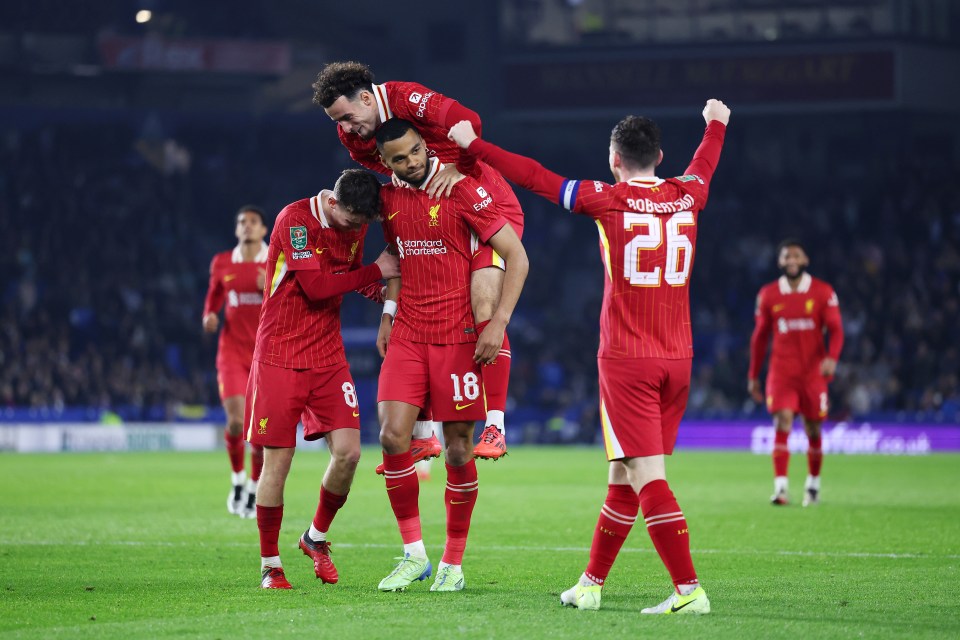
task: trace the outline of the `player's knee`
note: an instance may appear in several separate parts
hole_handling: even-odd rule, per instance
[[[389,424],[381,428],[379,439],[381,446],[385,453],[392,455],[398,454],[408,450],[410,446],[409,438],[404,438],[398,430],[390,428]]]
[[[336,465],[342,468],[356,468],[358,464],[361,455],[361,451],[359,445],[355,447],[349,447],[343,450],[340,450],[333,454],[333,459]]]
[[[238,436],[242,434],[242,430],[243,424],[241,419],[228,419],[227,426],[228,431],[231,436]]]

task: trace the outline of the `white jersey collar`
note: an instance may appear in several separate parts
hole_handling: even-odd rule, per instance
[[[372,84],[372,92],[376,101],[379,116],[381,124],[394,117],[394,115],[390,107],[387,91],[385,84]]]
[[[262,241],[260,250],[256,256],[253,262],[266,262],[268,254],[268,247],[267,243]],[[232,263],[244,263],[242,250],[239,244],[232,252],[231,259]]]
[[[312,213],[317,220],[320,221],[322,228],[330,228],[330,226],[323,210],[321,198],[322,191],[310,199],[310,204]]]
[[[801,276],[799,284],[795,292],[798,293],[806,293],[809,291],[812,281],[812,277],[809,273],[805,273]],[[786,275],[782,275],[778,281],[780,293],[786,295],[794,292],[790,285],[789,281]]]
[[[636,177],[630,179],[626,182],[632,186],[647,188],[657,187],[665,181],[655,176],[651,176],[647,177]]]
[[[430,183],[439,171],[443,169],[444,165],[437,157],[429,157],[428,160],[430,164],[426,177],[423,182],[418,188],[419,190],[426,191]]]

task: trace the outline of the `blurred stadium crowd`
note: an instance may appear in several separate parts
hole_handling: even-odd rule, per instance
[[[0,406],[61,409],[79,406],[113,410],[128,419],[173,418],[183,405],[218,406],[214,367],[215,341],[201,333],[200,317],[210,257],[233,246],[233,215],[238,205],[253,199],[274,216],[285,203],[314,194],[350,163],[334,140],[322,153],[300,128],[330,126],[319,113],[307,120],[247,123],[241,138],[227,127],[179,126],[174,140],[155,119],[129,126],[91,122],[6,132],[0,140],[0,165],[17,169],[0,173],[0,258],[3,274],[0,344]],[[960,191],[950,157],[897,153],[863,157],[862,148],[849,144],[831,150],[830,167],[769,159],[791,157],[787,149],[756,149],[742,143],[735,122],[701,223],[692,289],[695,345],[694,378],[688,417],[762,416],[745,391],[754,298],[761,285],[776,278],[774,247],[787,234],[805,241],[813,274],[833,284],[840,297],[847,340],[832,394],[832,417],[956,420],[960,413],[960,355],[955,334],[960,322]],[[597,323],[602,286],[593,225],[533,197],[521,195],[528,218],[525,239],[531,262],[530,277],[510,331],[515,357],[510,391],[515,422],[540,419],[558,440],[592,440],[597,419],[596,367]],[[358,298],[345,306],[344,327],[374,327],[380,309]],[[350,349],[357,381],[374,381],[378,362],[371,344]],[[372,230],[367,252],[379,250],[379,231]],[[532,150],[520,148],[555,168],[558,164]],[[682,172],[683,165],[671,166],[662,175]],[[690,151],[699,135],[691,128]]]

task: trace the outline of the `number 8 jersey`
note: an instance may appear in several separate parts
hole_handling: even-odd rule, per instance
[[[589,216],[597,223],[601,256],[605,269],[599,357],[685,359],[693,356],[689,298],[689,280],[694,259],[698,214],[706,205],[709,183],[718,160],[726,129],[722,123],[714,121],[708,125],[702,142],[685,175],[665,180],[650,176],[611,185],[600,181],[568,180],[546,169],[534,160],[510,153],[478,138],[468,149],[502,172],[505,177],[577,213]]]

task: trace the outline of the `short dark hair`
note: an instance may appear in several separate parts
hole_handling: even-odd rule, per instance
[[[328,63],[319,74],[312,86],[314,90],[313,103],[326,108],[330,107],[339,97],[344,96],[352,100],[362,90],[372,91],[374,75],[366,65],[355,61]]]
[[[791,247],[796,247],[801,249],[805,254],[805,248],[803,244],[799,239],[793,238],[786,238],[779,243],[777,247],[777,256],[781,253],[783,249]]]
[[[381,205],[380,196],[380,182],[371,172],[361,169],[345,169],[337,180],[333,190],[335,199],[349,211],[363,217],[368,220],[374,220],[379,217]]]
[[[407,120],[399,118],[391,118],[382,124],[377,130],[375,134],[375,138],[378,149],[382,149],[383,145],[387,142],[401,138],[411,129],[419,135],[421,135],[416,126],[411,122]]]
[[[247,212],[252,213],[258,216],[260,220],[261,224],[266,225],[265,213],[263,209],[256,205],[250,204],[242,206],[237,210],[236,216],[240,215]]]
[[[655,166],[659,157],[661,141],[661,132],[659,126],[651,119],[640,116],[627,116],[614,127],[611,133],[611,142],[616,150],[630,167],[638,169],[644,169]]]

